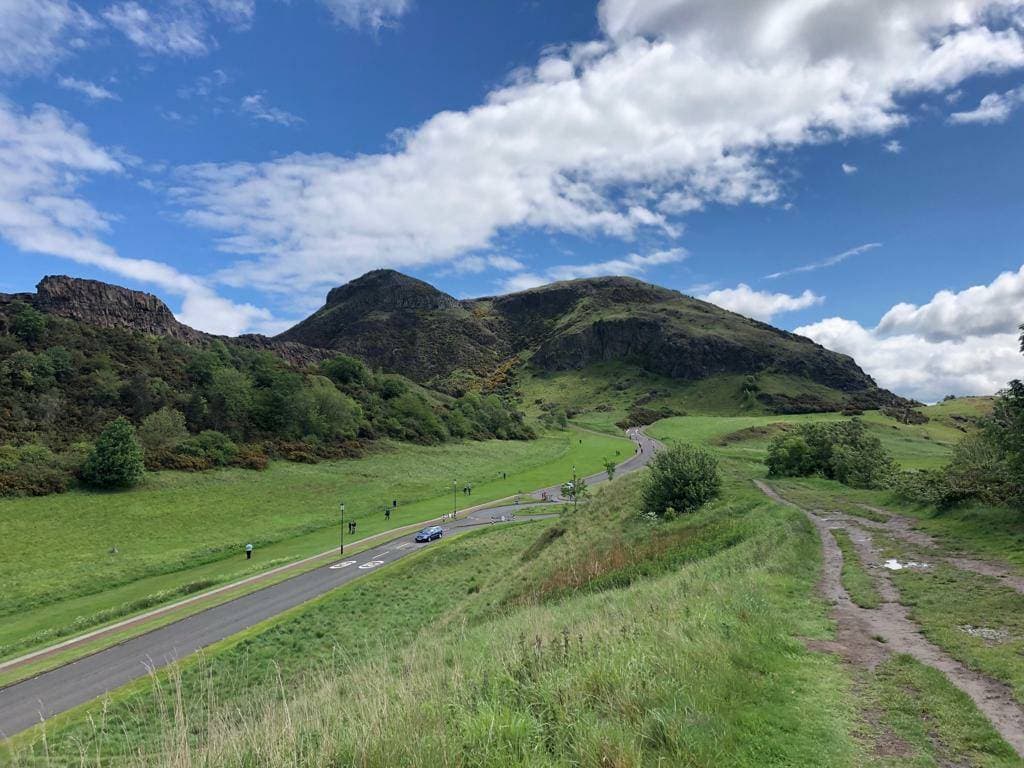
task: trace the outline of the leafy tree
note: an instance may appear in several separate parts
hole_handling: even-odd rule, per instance
[[[145,417],[138,430],[138,438],[148,456],[164,452],[172,451],[184,442],[189,436],[184,415],[179,411],[169,407],[165,407]]]
[[[12,322],[12,330],[17,337],[28,344],[35,344],[39,342],[46,330],[47,324],[46,316],[23,302],[15,302],[14,315]]]
[[[144,473],[143,453],[136,437],[135,430],[129,421],[123,417],[119,417],[109,424],[100,435],[93,450],[82,469],[83,480],[90,485],[101,488],[128,488],[134,486],[141,480]]]
[[[605,459],[603,463],[607,476],[609,481],[613,480],[616,472],[617,465],[614,459]]]
[[[886,484],[895,471],[895,464],[879,440],[868,432],[862,421],[855,418],[844,422],[803,424],[796,435],[780,435],[772,440],[765,460],[771,476],[808,476],[816,474],[856,487],[880,487]]]
[[[651,462],[641,493],[642,504],[645,511],[659,517],[665,517],[668,509],[680,514],[692,512],[719,495],[721,488],[721,479],[716,458],[705,449],[687,444],[678,444],[656,454]]]
[[[210,424],[219,430],[241,436],[245,433],[254,401],[253,382],[247,374],[234,368],[222,367],[213,371],[210,382],[206,388],[207,398],[209,404],[208,417]]]
[[[770,476],[797,477],[812,475],[815,470],[815,464],[809,444],[803,436],[797,435],[780,435],[770,442],[766,462]]]
[[[339,355],[321,364],[321,369],[325,376],[340,385],[362,385],[370,378],[370,372],[362,361],[347,355]]]
[[[350,397],[339,391],[330,380],[322,377],[313,377],[308,387],[302,390],[297,407],[304,434],[329,439],[350,439],[357,436],[362,419],[362,411],[359,405]]]

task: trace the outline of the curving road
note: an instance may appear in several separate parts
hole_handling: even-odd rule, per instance
[[[431,544],[416,544],[412,532],[350,557],[296,576],[200,612],[19,683],[0,689],[0,739],[5,739],[37,724],[48,718],[91,700],[214,643],[299,605],[400,559]],[[488,525],[511,522],[518,506],[507,506],[468,513],[464,518],[447,522],[442,526],[447,534]],[[661,445],[638,429],[627,433],[636,445],[636,453],[618,466],[617,474],[633,472],[646,465]],[[555,486],[529,494],[538,500],[545,491],[549,498],[557,498],[561,488]],[[604,472],[586,477],[587,485],[596,485],[608,480]],[[531,519],[554,517],[550,515],[533,515]]]

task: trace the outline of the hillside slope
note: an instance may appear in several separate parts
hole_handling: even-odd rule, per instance
[[[577,370],[612,361],[682,384],[724,375],[755,376],[772,373],[836,392],[836,397],[821,397],[795,405],[783,394],[761,394],[763,405],[770,410],[832,410],[849,404],[868,409],[895,399],[860,369],[852,358],[828,350],[807,339],[673,291],[626,277],[593,278],[557,283],[509,295],[459,301],[423,282],[388,270],[376,270],[330,292],[325,307],[274,340],[344,351],[362,357],[372,365],[399,372],[423,384],[452,393],[494,378],[522,362],[530,372],[545,374]]]

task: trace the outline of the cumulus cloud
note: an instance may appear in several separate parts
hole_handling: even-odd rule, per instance
[[[957,124],[989,124],[1005,122],[1014,110],[1024,103],[1024,86],[1000,94],[994,93],[984,96],[975,110],[952,113],[949,118],[950,122]]]
[[[1017,326],[1024,318],[1024,270],[1023,266],[1020,271],[1003,273],[988,285],[976,286],[957,292],[941,291],[925,305],[898,304],[887,312],[876,328],[866,328],[855,321],[834,317],[795,330],[830,348],[852,355],[883,387],[926,402],[933,402],[948,394],[966,395],[995,393],[1011,379],[1024,377],[1024,358],[1020,357]]]
[[[790,269],[769,274],[765,279],[775,279],[790,275],[815,271],[838,265],[850,258],[880,247],[882,243],[867,243],[850,249],[822,260]]]
[[[220,233],[220,247],[238,260],[220,276],[228,283],[272,290],[318,291],[378,266],[411,267],[449,261],[490,248],[496,235],[512,228],[536,228],[583,235],[601,234],[628,239],[647,229],[671,237],[681,231],[677,217],[711,204],[771,203],[783,194],[785,151],[803,145],[886,133],[908,121],[900,107],[913,92],[945,92],[969,76],[1024,67],[1024,41],[1005,11],[1022,3],[999,0],[888,0],[796,2],[789,0],[604,0],[599,4],[602,38],[546,51],[535,67],[518,70],[476,108],[440,113],[419,126],[398,132],[395,151],[352,158],[323,154],[296,154],[259,163],[210,164],[183,169],[179,195],[186,220]]]
[[[455,261],[452,266],[452,271],[461,274],[480,274],[490,269],[508,272],[524,270],[525,266],[517,259],[501,254],[492,254],[487,256],[475,255],[466,256]]]
[[[58,85],[63,89],[75,91],[94,101],[103,100],[119,100],[119,97],[106,88],[91,82],[70,77],[61,77],[58,81]]]
[[[958,292],[944,290],[936,293],[928,303],[920,306],[907,303],[897,304],[884,315],[876,330],[883,335],[915,334],[931,341],[962,340],[970,337],[996,335],[1002,333],[1013,333],[1024,318],[1024,267],[1015,272],[1004,272],[987,285],[974,286]]]
[[[689,256],[686,250],[681,248],[674,248],[643,255],[634,253],[621,258],[574,265],[568,264],[551,266],[540,273],[525,271],[511,276],[500,283],[505,292],[514,292],[554,282],[602,276],[624,275],[629,276],[643,275],[649,268],[681,262]]]
[[[411,9],[412,4],[411,0],[320,0],[330,11],[337,22],[342,23],[354,29],[368,28],[375,31],[385,27],[392,26]]]
[[[765,322],[771,322],[775,315],[804,309],[823,303],[824,298],[808,290],[797,296],[756,290],[741,282],[736,288],[715,290],[700,297],[704,300],[745,316]]]
[[[50,71],[56,63],[65,57],[70,42],[95,30],[100,25],[94,18],[77,4],[63,0],[0,0],[0,75],[40,74]]]
[[[0,236],[25,253],[42,253],[107,270],[117,275],[156,286],[183,299],[181,319],[207,331],[232,334],[255,328],[278,330],[281,326],[268,311],[248,304],[235,304],[218,296],[206,282],[160,262],[123,257],[101,239],[110,228],[110,219],[78,194],[78,188],[85,179],[99,174],[120,174],[124,169],[121,160],[89,140],[84,128],[50,106],[41,105],[26,113],[0,98]]]
[[[894,154],[898,154],[902,153],[904,148],[901,142],[898,140],[893,139],[885,143],[883,148],[887,153]]]
[[[293,126],[305,122],[303,118],[267,103],[264,94],[253,94],[243,98],[241,104],[241,111],[256,120],[287,127]]]
[[[852,175],[857,173],[859,169],[856,165],[851,164],[847,163],[842,163],[841,167],[844,174],[848,175]]]

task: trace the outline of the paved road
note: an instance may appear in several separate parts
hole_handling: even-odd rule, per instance
[[[0,738],[10,737],[48,718],[91,700],[212,644],[396,561],[431,544],[417,544],[412,533],[366,551],[296,576],[185,618],[17,684],[0,690]],[[517,507],[508,506],[474,512],[442,526],[447,534],[488,525],[511,522]],[[660,444],[638,431],[629,435],[637,444],[637,454],[619,465],[618,473],[623,474],[643,468]],[[607,480],[605,472],[586,478],[588,485],[595,485]],[[557,498],[558,486],[534,492],[536,498],[546,490],[551,498]]]

